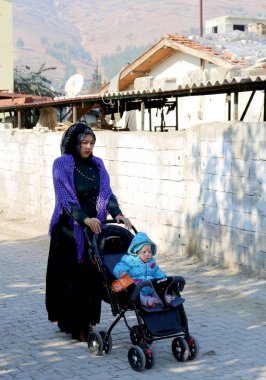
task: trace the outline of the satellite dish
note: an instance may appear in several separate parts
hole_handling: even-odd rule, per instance
[[[66,97],[74,97],[79,93],[82,88],[84,80],[83,76],[80,74],[75,74],[69,78],[66,83],[65,87]]]

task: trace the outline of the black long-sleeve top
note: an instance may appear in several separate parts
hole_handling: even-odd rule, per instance
[[[71,212],[70,214],[78,223],[83,224],[85,218],[87,217],[91,218],[96,217],[97,213],[96,207],[97,203],[97,198],[99,193],[100,183],[100,179],[99,172],[96,165],[92,162],[91,155],[88,159],[77,158],[75,159],[74,182],[80,206],[80,209],[76,204],[71,204]],[[114,219],[121,211],[118,204],[116,198],[112,195],[107,206],[107,210],[111,215]]]

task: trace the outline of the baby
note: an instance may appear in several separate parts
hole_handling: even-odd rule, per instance
[[[144,232],[138,232],[133,239],[128,249],[127,253],[122,258],[120,262],[115,265],[113,272],[116,278],[121,278],[128,274],[133,279],[136,284],[142,281],[167,277],[165,273],[161,270],[154,259],[157,249],[156,244],[150,240],[150,239]],[[143,306],[150,307],[155,307],[157,303],[161,302],[152,286],[148,286],[140,289],[140,299]],[[170,303],[174,297],[167,295],[166,298],[166,302]]]

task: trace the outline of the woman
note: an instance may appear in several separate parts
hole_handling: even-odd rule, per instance
[[[87,334],[100,319],[101,305],[101,297],[99,293],[100,286],[97,271],[93,264],[89,260],[86,251],[86,241],[84,241],[83,232],[84,227],[88,226],[92,234],[101,232],[101,221],[106,220],[108,211],[117,222],[123,222],[127,228],[131,228],[131,222],[122,215],[117,201],[111,189],[109,176],[101,159],[92,155],[96,139],[94,132],[85,123],[75,123],[64,133],[61,143],[61,157],[55,159],[53,166],[53,177],[55,193],[55,207],[50,224],[50,230],[51,238],[46,278],[46,306],[48,314],[48,319],[52,322],[57,322],[61,331],[72,334],[73,339],[85,340]]]

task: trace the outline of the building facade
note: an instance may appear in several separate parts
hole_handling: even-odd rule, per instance
[[[222,33],[224,34],[233,32],[235,30],[239,30],[243,32],[249,31],[249,25],[252,24],[253,26],[253,31],[259,32],[259,29],[254,31],[254,25],[259,24],[261,25],[266,24],[266,19],[253,18],[233,16],[225,16],[207,20],[205,23],[205,34],[209,34]]]
[[[215,121],[226,122],[232,120],[243,120],[247,122],[259,122],[263,120],[264,100],[264,90],[257,91],[252,94],[245,90],[241,92],[233,93],[230,89],[231,81],[251,80],[250,77],[265,77],[266,69],[263,62],[257,60],[257,54],[266,52],[263,41],[242,41],[242,33],[247,37],[248,33],[240,32],[241,36],[235,42],[235,38],[228,42],[229,38],[217,40],[205,38],[201,39],[192,36],[188,38],[180,35],[168,35],[157,43],[119,73],[119,80],[115,77],[115,88],[112,81],[102,89],[102,93],[118,93],[125,94],[128,90],[142,93],[148,89],[171,91],[178,88],[191,87],[198,87],[208,83],[217,88],[216,94],[210,95],[206,93],[201,96],[193,97],[188,94],[181,96],[177,99],[169,97],[169,101],[167,106],[159,104],[157,108],[148,109],[145,103],[141,108],[124,112],[122,118],[115,124],[120,127],[125,126],[132,130],[185,129],[193,125]],[[218,88],[225,80],[229,84],[228,92],[221,92]],[[226,44],[229,46],[223,50],[218,47]]]

